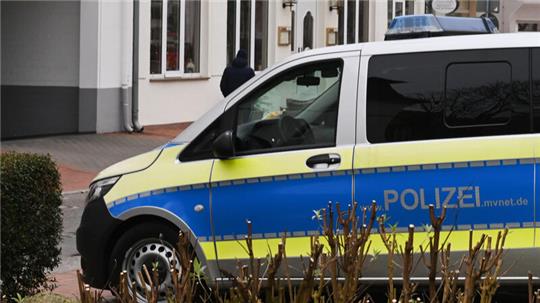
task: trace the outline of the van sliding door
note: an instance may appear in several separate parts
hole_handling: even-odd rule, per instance
[[[494,49],[382,55],[371,57],[364,71],[367,79],[365,113],[366,119],[359,128],[365,131],[359,138],[354,157],[355,177],[355,200],[360,201],[378,201],[379,213],[385,215],[388,224],[397,226],[397,232],[404,232],[411,223],[420,231],[430,224],[429,205],[433,205],[437,216],[446,206],[447,214],[443,229],[446,233],[451,232],[452,251],[468,251],[469,230],[474,230],[476,235],[486,234],[494,237],[505,228],[511,229],[505,245],[516,264],[510,267],[509,275],[525,276],[533,263],[540,270],[537,258],[538,250],[533,251],[535,227],[535,205],[539,188],[535,181],[535,150],[539,141],[538,136],[531,134],[532,120],[529,93],[529,49]],[[384,266],[373,266],[370,275],[386,275]],[[421,243],[428,234],[419,233],[414,243]]]

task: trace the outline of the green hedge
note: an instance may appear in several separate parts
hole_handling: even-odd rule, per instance
[[[39,289],[52,287],[46,275],[60,263],[60,246],[62,227],[62,214],[59,208],[62,202],[60,177],[56,165],[49,156],[30,154],[22,154],[10,152],[1,154],[1,266],[2,294],[9,298],[20,294],[24,296],[36,293]]]

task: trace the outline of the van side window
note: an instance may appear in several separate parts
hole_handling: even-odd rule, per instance
[[[264,153],[262,152],[329,146],[335,146],[338,107],[342,66],[342,61],[326,61],[297,67],[287,71],[277,76],[261,86],[234,107],[236,111],[236,124],[235,128],[236,144],[236,151],[241,154]]]
[[[231,112],[227,111],[214,121],[183,150],[180,156],[180,161],[190,161],[208,159],[213,158],[212,145],[217,136],[223,132],[232,128],[232,122],[234,118]]]
[[[531,105],[529,95],[529,49],[496,49],[494,50],[474,50],[399,54],[374,56],[369,59],[367,94],[367,136],[370,143],[377,143],[468,137],[531,133]]]

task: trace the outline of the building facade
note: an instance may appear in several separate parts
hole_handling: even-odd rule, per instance
[[[137,130],[143,125],[189,122],[195,120],[222,98],[219,86],[223,69],[229,64],[239,48],[247,51],[250,65],[259,72],[298,51],[333,45],[382,40],[390,20],[399,15],[431,13],[459,16],[485,16],[491,18],[502,32],[540,31],[540,0],[484,0],[472,1],[450,0],[201,0],[84,1],[1,1],[2,65],[1,119],[3,139],[31,136],[70,133],[127,131]]]

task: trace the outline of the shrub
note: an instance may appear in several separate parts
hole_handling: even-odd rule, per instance
[[[48,155],[24,154],[10,152],[1,154],[1,164],[0,168],[1,176],[1,273],[2,293],[9,298],[19,294],[23,296],[34,294],[42,288],[49,288],[53,286],[46,275],[60,263],[60,246],[62,227],[62,215],[59,207],[62,203],[60,178],[56,165]]]
[[[80,302],[75,298],[72,298],[64,296],[63,295],[49,292],[41,292],[43,293],[38,293],[32,296],[25,297],[21,297],[21,299],[13,299],[9,302],[14,303],[76,303]]]

